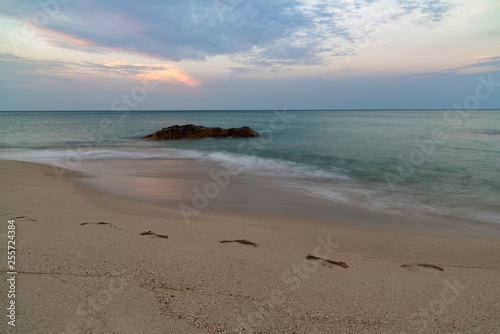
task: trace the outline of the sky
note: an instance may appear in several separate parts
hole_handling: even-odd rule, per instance
[[[500,109],[500,1],[496,0],[165,0],[35,0],[0,0],[0,110],[115,110],[124,108],[142,110],[243,110],[284,108],[293,109],[452,109],[464,105],[474,109]]]

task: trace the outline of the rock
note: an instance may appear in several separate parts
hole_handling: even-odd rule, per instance
[[[218,127],[210,127],[199,126],[191,124],[181,126],[177,125],[168,127],[143,137],[143,139],[150,140],[169,140],[191,138],[207,138],[211,137],[216,138],[239,137],[259,137],[260,135],[255,131],[249,127],[245,126],[240,128],[233,128],[225,129]]]

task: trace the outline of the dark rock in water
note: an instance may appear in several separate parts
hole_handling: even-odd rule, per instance
[[[176,125],[168,127],[143,137],[143,139],[152,140],[169,140],[191,138],[207,138],[211,137],[215,138],[238,137],[259,137],[260,135],[255,131],[249,127],[245,126],[240,128],[223,129],[219,127],[210,127],[199,126],[191,124],[188,124],[183,126]]]

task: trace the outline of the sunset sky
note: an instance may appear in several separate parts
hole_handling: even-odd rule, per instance
[[[481,79],[500,83],[500,0],[436,0],[405,1],[391,0],[266,0],[171,0],[131,1],[52,0],[30,1],[6,0],[0,3],[0,110],[107,110],[117,106],[112,102],[129,94],[131,109],[269,109],[286,107],[290,109],[324,109],[451,108],[473,94]],[[500,108],[500,85],[490,97],[481,102],[480,108]]]

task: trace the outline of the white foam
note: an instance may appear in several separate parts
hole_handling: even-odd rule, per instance
[[[89,161],[103,159],[128,159],[132,160],[153,159],[183,159],[196,160],[214,163],[223,167],[231,167],[239,170],[244,174],[259,176],[267,176],[289,178],[311,179],[346,180],[350,178],[339,171],[326,171],[315,167],[283,160],[264,158],[253,156],[219,152],[214,152],[210,153],[191,150],[169,149],[126,150],[106,149],[84,149],[66,149],[56,150],[52,149],[38,150],[10,150],[8,149],[0,150],[0,158],[5,159],[31,162],[54,163],[74,165],[78,162]]]
[[[85,150],[70,149],[60,150],[50,150],[15,150],[14,151],[4,150],[0,151],[0,158],[14,160],[32,162],[49,162],[69,160],[77,160],[82,161],[86,160],[109,159],[142,159],[165,158],[165,153],[155,153],[145,152],[125,151],[105,149]]]
[[[213,162],[225,167],[230,166],[241,171],[245,174],[261,176],[267,176],[289,178],[310,179],[347,180],[351,179],[339,171],[335,170],[331,172],[311,166],[278,159],[272,159],[246,155],[240,155],[229,153],[216,152],[204,154],[198,160]]]

